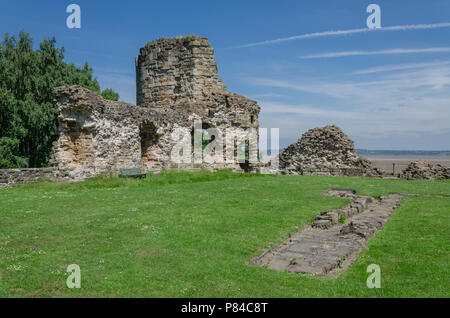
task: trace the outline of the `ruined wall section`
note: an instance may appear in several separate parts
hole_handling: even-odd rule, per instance
[[[225,86],[219,78],[217,65],[214,59],[214,51],[206,38],[195,36],[188,36],[179,38],[155,40],[144,46],[136,60],[137,96],[137,105],[142,108],[150,109],[171,118],[172,122],[191,131],[194,127],[194,120],[201,120],[205,128],[217,128],[223,133],[229,128],[258,129],[260,108],[257,102],[240,95],[228,92]],[[237,161],[233,164],[178,165],[178,168],[188,169],[195,168],[205,168],[209,170],[228,168],[239,170],[240,165]],[[257,141],[249,146],[254,150],[257,146]]]
[[[99,174],[116,173],[123,167],[139,167],[146,171],[160,171],[165,161],[160,158],[167,158],[169,151],[170,136],[165,132],[173,130],[173,125],[166,119],[148,109],[140,108],[130,104],[106,100],[96,93],[79,86],[71,86],[69,87],[60,87],[55,90],[56,96],[56,105],[59,112],[59,138],[54,144],[54,152],[52,164],[57,167],[68,170],[72,179],[79,180]]]
[[[140,50],[140,54],[136,59],[136,67],[137,105],[143,107],[166,113],[172,111],[177,114],[176,118],[179,124],[184,126],[193,124],[188,122],[192,116],[202,118],[210,125],[217,127],[223,126],[248,127],[259,128],[258,117],[260,109],[256,102],[240,95],[228,92],[225,86],[218,76],[218,69],[214,57],[214,51],[206,38],[195,36],[156,40],[148,43]]]
[[[374,168],[369,161],[357,155],[353,141],[338,127],[334,125],[330,125],[324,127],[311,129],[304,133],[300,139],[286,148],[279,156],[280,170],[283,174],[288,174],[336,176],[380,176],[381,172]]]
[[[79,180],[100,174],[118,173],[121,168],[139,167],[145,172],[158,172],[162,170],[174,168],[192,170],[201,169],[214,170],[230,168],[236,171],[244,170],[237,160],[233,162],[193,162],[193,149],[182,153],[184,159],[190,159],[177,164],[172,157],[172,150],[181,140],[174,135],[178,128],[184,131],[183,143],[190,146],[193,141],[195,120],[202,120],[204,129],[217,128],[224,132],[229,128],[253,128],[257,130],[259,126],[258,117],[260,109],[256,102],[239,95],[228,92],[219,77],[213,50],[206,38],[194,36],[181,38],[156,40],[151,42],[142,48],[136,62],[137,92],[137,106],[121,102],[116,102],[103,99],[100,95],[79,86],[60,87],[55,90],[56,104],[59,114],[59,138],[54,144],[53,166],[68,171],[70,179]]]
[[[137,105],[154,108],[164,108],[170,105],[187,105],[193,102],[208,100],[208,94],[226,92],[225,86],[218,76],[218,69],[214,57],[214,51],[207,39],[197,36],[190,36],[181,38],[161,39],[150,42],[140,49],[140,53],[136,60]]]
[[[51,167],[49,168],[27,168],[5,169],[0,169],[0,188],[3,188],[19,184],[30,183],[36,182],[40,180],[46,180],[53,181],[68,180],[67,175],[65,170],[61,170]]]
[[[450,167],[446,167],[440,164],[433,163],[432,161],[419,160],[410,163],[400,174],[399,177],[403,179],[412,180],[425,180],[446,179],[450,179]]]

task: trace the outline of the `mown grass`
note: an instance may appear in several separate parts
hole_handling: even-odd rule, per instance
[[[236,174],[224,171],[217,173],[170,172],[150,176],[142,180],[99,177],[76,184],[39,183],[0,190],[0,297],[409,297],[448,297],[450,288],[449,275],[449,224],[450,196],[450,181],[431,182],[354,178],[291,176],[264,176],[253,174]],[[353,188],[362,194],[377,196],[398,192],[445,196],[407,198],[382,230],[370,241],[369,246],[347,272],[337,279],[292,274],[247,265],[248,261],[264,249],[280,242],[291,232],[311,221],[321,211],[343,206],[349,202],[343,199],[323,196],[318,193],[329,188]],[[81,289],[68,289],[65,282],[67,265],[75,263],[81,267]],[[368,289],[366,267],[371,263],[381,265],[381,289]]]

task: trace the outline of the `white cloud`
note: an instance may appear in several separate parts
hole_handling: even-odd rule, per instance
[[[450,140],[436,140],[436,136],[450,136],[450,65],[434,65],[420,70],[405,70],[384,76],[383,80],[375,81],[371,80],[365,81],[339,82],[322,81],[318,80],[311,82],[265,79],[252,79],[251,82],[257,85],[296,90],[336,98],[337,103],[331,102],[325,105],[277,102],[273,100],[260,100],[261,110],[261,124],[267,127],[279,127],[282,138],[294,141],[300,134],[308,129],[329,124],[336,124],[340,126],[350,135],[358,141],[367,142],[382,148],[383,145],[400,149],[416,148],[415,139],[420,138],[423,147],[427,147],[426,140],[430,141],[430,147],[437,148],[450,148]],[[345,107],[333,105],[342,105],[342,101],[349,104]],[[391,140],[395,139],[397,144],[393,146]]]
[[[322,37],[334,36],[354,34],[359,33],[377,32],[388,31],[403,31],[408,30],[429,29],[450,27],[450,22],[445,22],[443,23],[429,24],[407,25],[392,26],[384,27],[377,29],[362,28],[358,29],[342,30],[332,31],[318,32],[276,39],[246,44],[238,46],[232,47],[232,49],[237,48],[244,48],[272,44],[296,40],[315,38]]]
[[[382,99],[389,99],[394,100],[411,96],[427,95],[434,96],[437,91],[450,86],[450,65],[445,66],[431,67],[417,71],[407,71],[385,76],[383,80],[373,81],[351,81],[343,82],[317,81],[313,82],[280,80],[264,78],[250,78],[247,82],[261,86],[265,86],[279,88],[286,88],[309,93],[324,95],[341,99],[347,99],[360,98],[365,100],[374,101]]]
[[[263,78],[251,78],[248,82],[261,86],[265,86],[279,88],[287,88],[309,93],[316,94],[327,95],[336,98],[350,98],[354,96],[363,96],[367,94],[367,89],[362,88],[362,89],[357,86],[352,82],[347,83],[327,82],[296,82],[284,80],[280,80]]]
[[[382,66],[375,67],[359,70],[352,73],[355,74],[367,74],[383,72],[389,72],[394,71],[411,69],[420,68],[424,68],[428,67],[437,66],[449,65],[450,61],[434,61],[436,62],[424,63],[417,63],[401,64]]]
[[[331,58],[352,56],[375,55],[383,55],[402,54],[425,53],[435,53],[450,52],[450,47],[434,47],[436,48],[412,49],[396,49],[373,51],[353,51],[333,52],[317,54],[308,55],[300,56],[301,59],[308,59],[327,58]]]
[[[435,136],[450,135],[448,101],[447,99],[434,98],[425,98],[417,101],[410,99],[405,107],[400,107],[393,105],[388,106],[384,109],[374,106],[366,106],[362,105],[360,109],[353,111],[334,109],[329,107],[325,109],[313,106],[267,102],[261,101],[261,110],[260,121],[261,127],[280,127],[280,137],[287,141],[280,146],[284,147],[298,139],[302,133],[311,128],[334,124],[339,126],[357,142],[357,147],[366,148],[377,147],[381,149],[391,148],[395,149],[425,149],[426,145],[417,147],[415,141],[418,137],[424,140],[429,139],[429,150],[436,149],[450,149],[450,139],[435,139]],[[368,142],[372,142],[372,146],[367,146]],[[396,144],[391,143],[395,138]]]

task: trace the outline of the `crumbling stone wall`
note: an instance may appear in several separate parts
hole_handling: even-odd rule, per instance
[[[149,161],[160,156],[164,149],[154,146],[160,139],[164,140],[163,133],[167,121],[159,117],[157,113],[125,103],[106,100],[96,93],[79,86],[56,88],[56,105],[59,112],[59,138],[54,144],[54,153],[52,161],[53,165],[62,169],[69,169],[71,178],[77,180],[104,173],[118,172],[121,167],[139,167],[143,166],[157,170],[161,168],[156,160],[149,165]],[[145,155],[141,151],[141,142],[145,144]],[[152,131],[149,127],[153,127]]]
[[[204,128],[218,129],[222,134],[223,142],[226,143],[226,130],[232,128],[241,129],[237,134],[242,137],[246,135],[243,129],[256,131],[256,138],[252,138],[246,142],[256,154],[258,138],[257,133],[259,125],[258,119],[260,108],[256,102],[240,95],[228,92],[225,86],[219,78],[217,65],[214,59],[214,51],[206,38],[194,36],[169,39],[161,39],[150,42],[141,49],[136,61],[137,95],[137,106],[150,109],[171,118],[172,122],[193,132],[194,120],[201,120]],[[236,161],[232,164],[226,163],[178,164],[177,167],[187,169],[205,168],[211,170],[230,168],[237,170],[251,170],[248,165],[244,166]]]
[[[193,36],[183,38],[154,40],[142,48],[136,62],[137,94],[137,106],[121,102],[105,100],[96,93],[78,86],[60,87],[55,90],[57,108],[59,112],[59,138],[54,144],[54,153],[52,164],[56,167],[70,171],[70,177],[76,181],[99,174],[116,173],[123,167],[139,167],[145,172],[157,172],[170,168],[215,170],[226,168],[240,171],[249,169],[235,160],[231,162],[205,162],[197,163],[193,161],[193,150],[189,153],[183,153],[183,157],[189,159],[182,163],[173,162],[171,155],[173,147],[180,141],[174,134],[179,128],[188,136],[184,142],[190,144],[194,134],[194,121],[202,120],[203,128],[217,128],[223,133],[230,128],[257,129],[259,125],[258,118],[260,108],[256,102],[239,95],[228,92],[218,76],[213,50],[206,38]],[[250,146],[253,150],[257,146],[257,135]]]
[[[415,161],[410,163],[407,168],[404,169],[400,175],[400,178],[410,180],[425,180],[446,179],[450,179],[450,167],[446,167],[429,161],[418,160],[420,161]]]
[[[202,101],[208,101],[208,94],[226,92],[226,88],[218,76],[218,69],[214,57],[214,51],[207,39],[197,36],[190,36],[171,39],[161,39],[150,42],[140,49],[140,53],[136,60],[137,101],[137,105],[165,108],[166,106],[184,104],[186,108],[191,103]]]
[[[239,95],[228,92],[225,86],[219,78],[217,65],[214,59],[214,51],[206,38],[194,36],[187,37],[155,40],[142,47],[139,55],[136,59],[137,96],[137,105],[143,107],[166,113],[170,111],[174,115],[173,120],[177,121],[182,127],[192,126],[191,119],[196,117],[201,119],[208,125],[212,127],[228,127],[259,128],[258,117],[260,109],[256,102]]]
[[[338,127],[334,125],[330,125],[324,127],[311,129],[304,133],[300,139],[295,143],[287,147],[279,156],[279,164],[281,173],[288,174],[316,175],[355,176],[378,176],[382,173],[375,168],[374,169],[369,161],[358,156],[354,147],[354,142]]]
[[[19,184],[35,182],[39,180],[49,180],[53,181],[60,180],[69,179],[67,170],[62,170],[52,167],[47,168],[28,168],[6,169],[0,169],[0,188],[2,188]]]

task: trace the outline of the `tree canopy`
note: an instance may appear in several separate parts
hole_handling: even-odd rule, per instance
[[[40,44],[38,49],[33,50],[33,42],[28,33],[20,32],[17,38],[6,34],[0,45],[0,168],[33,167],[41,167],[48,166],[52,150],[52,143],[57,139],[57,113],[54,103],[54,87],[69,85],[80,85],[100,94],[100,86],[96,78],[93,78],[93,70],[86,61],[83,67],[79,68],[72,64],[64,62],[64,48],[57,48],[55,38],[46,39]],[[107,89],[102,92],[102,97],[118,101],[119,95],[111,89]]]

